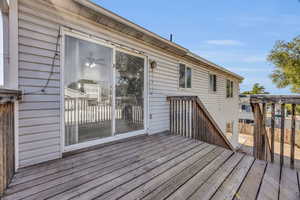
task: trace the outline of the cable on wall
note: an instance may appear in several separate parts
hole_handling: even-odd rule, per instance
[[[59,51],[58,47],[59,45],[59,41],[61,37],[61,27],[59,26],[58,34],[56,40],[54,56],[52,58],[51,69],[49,75],[45,84],[42,88],[42,89],[32,92],[23,93],[23,95],[37,94],[41,92],[44,93],[45,93],[45,90],[48,86],[52,76],[54,72],[55,61],[57,57],[58,55],[59,57]]]

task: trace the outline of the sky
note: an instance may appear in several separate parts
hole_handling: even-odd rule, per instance
[[[240,85],[241,91],[250,90],[254,83],[260,83],[265,87],[267,92],[274,94],[290,94],[289,88],[281,89],[276,88],[269,77],[274,67],[271,63],[267,62],[266,57],[274,45],[277,40],[282,40],[289,41],[300,34],[300,0],[225,0],[221,1],[217,0],[196,0],[182,1],[176,0],[170,1],[155,0],[147,1],[129,0],[125,1],[115,0],[92,0],[96,3],[105,8],[110,10],[119,15],[165,38],[169,38],[170,33],[172,33],[174,42],[187,48],[191,51],[246,78]]]

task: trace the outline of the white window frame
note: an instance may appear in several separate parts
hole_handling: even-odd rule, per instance
[[[193,79],[193,68],[188,65],[184,63],[179,63],[178,68],[178,88],[181,89],[186,89],[188,90],[193,88],[193,83],[192,85]],[[180,84],[180,66],[183,65],[184,65],[185,71],[184,75],[185,77],[184,76],[185,82],[185,87],[181,87]],[[187,68],[189,68],[191,72],[191,87],[187,87]]]
[[[138,54],[132,51],[121,48],[101,40],[96,37],[91,37],[90,35],[75,31],[70,30],[62,26],[61,33],[61,48],[60,46],[61,57],[60,64],[61,62],[60,85],[60,93],[61,97],[60,110],[61,118],[60,122],[61,150],[61,157],[63,153],[85,148],[101,144],[118,140],[134,136],[146,134],[148,129],[148,112],[149,114],[148,107],[149,100],[148,89],[148,59],[146,55]],[[89,141],[75,144],[67,146],[65,146],[65,132],[64,128],[65,124],[64,113],[64,76],[65,40],[65,36],[70,36],[97,44],[107,47],[112,48],[113,52],[113,87],[112,92],[115,93],[115,57],[116,51],[124,52],[133,55],[141,57],[144,59],[144,129],[116,135],[114,135],[115,129],[113,132],[112,136],[104,138]],[[115,95],[113,95],[112,101],[115,102]],[[114,126],[115,128],[114,120],[112,120],[114,130]],[[114,117],[114,111],[113,113]]]

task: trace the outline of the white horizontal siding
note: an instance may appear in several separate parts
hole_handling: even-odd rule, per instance
[[[58,25],[52,24],[46,26],[42,19],[23,12],[22,2],[19,7],[19,87],[25,94],[19,107],[19,154],[21,167],[31,164],[35,164],[44,161],[57,158],[60,156],[60,113],[60,63],[60,59],[58,55],[52,67],[52,63],[55,52],[58,30]],[[49,84],[44,93],[40,91],[46,83],[48,78],[50,78]],[[32,13],[37,12],[29,8],[24,9]],[[48,77],[52,69],[54,73]]]
[[[216,93],[209,92],[209,68],[202,66],[196,66],[186,63],[193,69],[192,85],[192,89],[183,90],[178,88],[178,64],[180,59],[146,46],[139,42],[124,37],[104,29],[86,21],[77,19],[70,15],[63,15],[59,11],[52,9],[41,4],[37,1],[27,0],[21,0],[19,6],[19,88],[26,93],[19,107],[19,152],[20,166],[22,167],[61,157],[60,147],[61,143],[60,134],[60,59],[58,55],[53,68],[51,65],[56,47],[56,39],[60,25],[66,25],[71,28],[84,30],[89,34],[116,41],[119,43],[138,49],[146,53],[149,58],[157,61],[157,67],[153,73],[149,71],[149,106],[152,117],[149,121],[149,133],[155,133],[164,131],[169,129],[169,107],[166,97],[170,95],[198,95],[221,128],[225,131],[226,121],[236,121],[238,113],[238,83],[235,81],[235,98],[231,99],[226,99],[226,77],[221,73],[217,73],[218,79],[217,85],[218,89]],[[40,91],[46,83],[52,69],[54,72],[50,78],[50,82],[44,93]]]

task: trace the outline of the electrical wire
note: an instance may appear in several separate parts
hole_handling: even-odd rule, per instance
[[[53,76],[54,71],[55,61],[57,57],[58,55],[59,57],[58,44],[59,46],[59,41],[61,37],[60,31],[61,33],[61,27],[59,26],[58,34],[56,40],[57,38],[56,42],[54,55],[52,59],[51,68],[50,72],[45,85],[42,88],[42,89],[32,92],[23,93],[23,95],[37,94],[41,92],[44,93],[45,93],[45,90],[48,86],[50,82],[51,78],[52,74]]]

